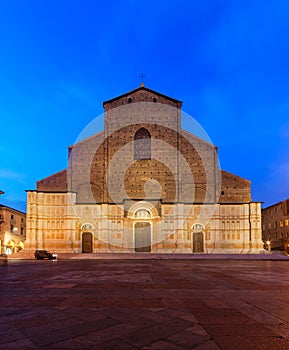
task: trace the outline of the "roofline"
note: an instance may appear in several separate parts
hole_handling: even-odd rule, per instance
[[[13,208],[7,205],[1,204],[0,203],[0,208],[6,208],[12,210],[16,212],[21,213],[25,215],[26,215],[26,212],[24,212],[20,210]]]
[[[47,176],[47,177],[41,179],[36,181],[36,183],[43,181],[50,177],[54,176],[67,171],[67,168],[66,168],[62,170]]]
[[[145,90],[163,97],[172,101],[181,105],[179,106],[181,107],[183,103],[183,101],[178,100],[163,94],[156,91],[148,88],[142,85],[141,86],[135,89],[123,94],[109,100],[104,101],[103,103],[103,107],[108,103],[110,103],[119,99],[125,96],[133,93],[140,90]]]
[[[190,135],[191,136],[192,136],[197,139],[197,140],[207,144],[208,145],[214,148],[215,148],[216,152],[218,151],[218,147],[216,146],[211,142],[207,140],[203,139],[200,137],[185,129],[184,130],[181,126],[180,130],[180,134],[185,133]]]
[[[79,143],[85,142],[91,139],[93,139],[99,135],[104,133],[105,130],[103,129],[99,131],[95,134],[89,136],[85,138],[80,140],[73,144],[69,146],[68,145],[68,150],[72,150],[75,146],[81,144]]]
[[[30,189],[24,191],[27,193],[29,192],[42,193],[51,193],[51,194],[55,193],[56,194],[63,193],[67,194],[65,193],[72,193],[68,191],[48,191],[33,189],[35,190],[28,190]]]
[[[246,179],[240,176],[234,174],[230,172],[223,169],[220,169],[222,173],[223,172],[225,174],[227,174],[235,177],[241,180],[243,180],[243,181],[248,183],[251,184],[251,180]]]
[[[269,206],[261,209],[264,210],[271,208],[280,204],[287,201],[288,199],[289,201],[289,198],[282,200],[274,204],[272,204]]]

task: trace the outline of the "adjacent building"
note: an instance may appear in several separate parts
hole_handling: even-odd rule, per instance
[[[288,255],[289,251],[289,198],[276,204],[270,206],[266,208],[262,209],[262,238],[264,242],[266,249],[270,250],[274,250],[285,251]]]
[[[0,254],[11,254],[15,253],[24,249],[24,247],[26,236],[26,215],[25,213],[4,205],[0,205]]]
[[[76,142],[68,150],[69,161],[68,168],[37,182],[36,189],[27,191],[27,235],[26,248],[30,250],[47,249],[57,252],[78,253],[148,252],[159,253],[259,253],[263,248],[261,237],[261,203],[252,201],[251,196],[250,181],[220,169],[218,160],[217,147],[200,134],[197,123],[192,122],[189,126],[194,128],[189,132],[181,110],[182,102],[141,85],[139,88],[104,102],[104,129]]]

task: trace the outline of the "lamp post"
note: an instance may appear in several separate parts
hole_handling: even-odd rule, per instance
[[[271,243],[268,239],[268,241],[266,241],[267,247],[268,252],[271,253]]]

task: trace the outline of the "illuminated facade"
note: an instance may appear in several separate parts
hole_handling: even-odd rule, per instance
[[[24,242],[26,238],[25,225],[26,227],[26,214],[22,212],[4,205],[0,205],[0,238],[1,254],[10,254],[15,253],[24,249]]]
[[[38,249],[48,249],[56,252],[79,253],[147,252],[158,253],[259,253],[263,246],[261,238],[261,208],[259,202],[252,202],[249,181],[219,169],[216,147],[206,140],[182,128],[183,118],[181,108],[182,102],[142,86],[134,90],[104,103],[104,130],[77,142],[69,148],[69,161],[68,168],[37,182],[36,190],[27,191],[27,238],[26,247],[31,250]]]
[[[289,251],[289,199],[288,199],[263,209],[262,210],[262,238],[267,249],[285,251],[288,255]]]

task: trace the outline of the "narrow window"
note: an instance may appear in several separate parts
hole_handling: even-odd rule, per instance
[[[134,159],[137,160],[151,159],[151,138],[150,134],[148,130],[144,128],[140,128],[136,133],[134,139]]]

